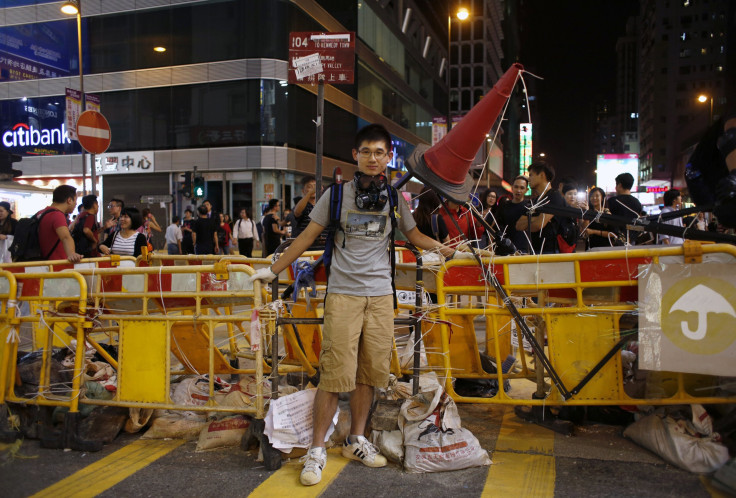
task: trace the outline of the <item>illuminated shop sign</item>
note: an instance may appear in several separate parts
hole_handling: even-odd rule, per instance
[[[51,145],[72,144],[68,137],[67,139],[65,125],[62,123],[60,127],[55,129],[39,129],[24,123],[17,123],[12,129],[5,132],[2,136],[3,145],[8,148],[37,146],[41,145],[46,146]]]
[[[520,137],[519,142],[520,148],[519,159],[520,157],[519,174],[523,175],[527,173],[527,168],[532,162],[532,123],[520,123]]]

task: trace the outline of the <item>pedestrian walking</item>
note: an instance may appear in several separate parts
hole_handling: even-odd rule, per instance
[[[165,234],[165,238],[167,246],[167,251],[169,255],[178,255],[182,254],[182,245],[183,235],[180,226],[180,218],[176,215],[172,217],[172,223],[167,228]]]
[[[250,217],[247,209],[243,208],[240,212],[240,217],[235,223],[233,230],[233,235],[237,241],[239,254],[251,259],[254,246],[260,246],[256,224]]]

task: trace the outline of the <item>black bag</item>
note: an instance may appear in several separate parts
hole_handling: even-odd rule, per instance
[[[578,238],[578,228],[575,219],[568,217],[555,217],[558,221],[557,226],[557,235],[569,246],[575,246]]]
[[[15,230],[14,239],[9,250],[13,261],[18,262],[28,261],[47,260],[56,249],[61,240],[58,238],[50,252],[44,255],[41,254],[40,243],[38,234],[40,223],[44,216],[56,209],[48,209],[40,213],[28,218],[23,218],[19,220]]]
[[[92,245],[87,237],[84,233],[84,226],[89,215],[83,212],[77,219],[73,230],[71,234],[75,244],[75,251],[79,254],[83,255],[83,257],[88,258],[91,256],[93,249]]]

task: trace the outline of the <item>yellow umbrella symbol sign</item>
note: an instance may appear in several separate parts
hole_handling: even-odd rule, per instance
[[[668,290],[663,297],[662,308],[662,332],[680,349],[696,354],[711,355],[722,352],[736,340],[736,328],[733,320],[736,316],[736,288],[728,282],[720,279],[705,277],[691,277],[679,281]]]

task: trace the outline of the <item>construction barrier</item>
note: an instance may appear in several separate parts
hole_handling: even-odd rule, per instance
[[[549,255],[484,258],[482,270],[474,261],[451,261],[438,269],[436,283],[437,305],[423,322],[423,337],[428,364],[444,381],[446,389],[456,401],[499,404],[576,405],[649,405],[699,403],[727,403],[736,401],[736,396],[715,393],[719,384],[719,377],[655,371],[648,372],[644,392],[633,394],[625,383],[620,350],[636,337],[638,316],[641,312],[638,293],[641,278],[659,265],[703,265],[692,270],[697,273],[712,263],[728,265],[726,271],[736,276],[736,248],[729,245],[688,244],[683,247],[636,249]],[[499,392],[493,397],[472,397],[458,395],[453,386],[453,379],[497,379]],[[547,370],[540,366],[540,354],[530,354],[525,344],[530,338],[523,336],[507,305],[513,305],[543,348],[552,368]],[[504,388],[504,379],[527,378],[538,381],[536,399],[512,399]],[[481,360],[475,325],[478,318],[485,321],[485,349],[499,370],[493,374],[487,373]],[[505,374],[499,366],[512,353],[517,355],[516,372]],[[496,292],[490,281],[491,271],[508,296],[508,304]],[[549,376],[552,369],[558,374],[560,383]]]
[[[0,270],[0,296],[4,304],[0,318],[2,345],[1,398],[4,402],[40,406],[63,407],[68,410],[64,431],[57,437],[58,446],[90,450],[99,448],[93,442],[81,441],[77,434],[79,404],[114,406],[144,409],[156,409],[249,414],[259,419],[264,418],[264,354],[275,331],[275,314],[262,304],[260,282],[249,282],[254,269],[246,265],[219,263],[215,265],[136,267],[131,264],[112,268],[97,264],[84,268],[79,266],[55,272],[20,271],[16,273]],[[81,381],[85,373],[85,345],[90,345],[114,368],[117,375],[117,385],[112,400],[88,399],[82,396]],[[35,352],[42,357],[37,391],[16,395],[16,359],[20,337],[29,326],[33,329]],[[254,375],[254,394],[251,407],[218,405],[215,395],[216,375]],[[208,401],[200,406],[174,403],[170,397],[174,377],[183,374],[206,375],[209,389]],[[222,351],[215,339],[216,328],[236,324],[247,324],[241,340],[251,352],[252,364],[249,368],[238,368],[237,359]],[[49,378],[55,341],[75,351],[71,389],[55,387]],[[28,305],[34,312],[17,316],[10,311],[14,302]],[[34,293],[19,293],[15,281],[27,288],[35,288]],[[117,358],[113,358],[105,346],[117,347]],[[228,308],[229,314],[214,311]],[[232,342],[233,338],[225,334],[225,341]]]

